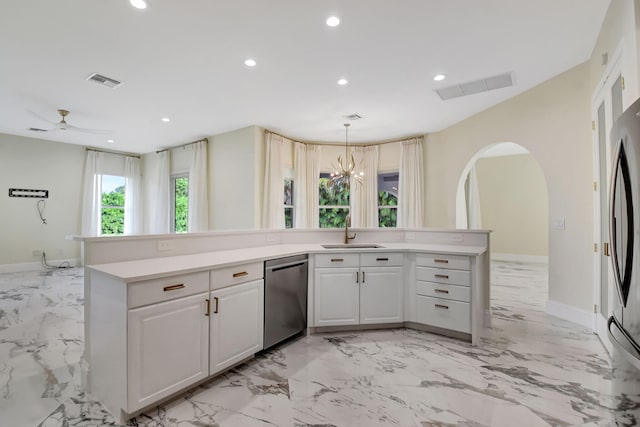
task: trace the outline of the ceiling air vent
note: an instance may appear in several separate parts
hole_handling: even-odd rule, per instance
[[[362,116],[361,116],[357,114],[351,114],[343,117],[353,121],[357,120],[362,119]]]
[[[47,130],[45,129],[31,127],[27,129],[30,131],[39,132],[47,132]]]
[[[115,89],[122,85],[122,82],[99,74],[98,73],[94,73],[89,76],[86,80],[95,82],[110,88]]]
[[[448,100],[454,98],[465,96],[502,88],[514,86],[513,72],[510,72],[499,75],[464,83],[435,90],[442,100]]]

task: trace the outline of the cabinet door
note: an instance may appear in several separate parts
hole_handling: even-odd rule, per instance
[[[373,267],[371,268],[362,268],[360,288],[360,315],[359,319],[361,324],[390,323],[403,322],[403,267]]]
[[[208,343],[209,319],[206,315],[206,304],[207,292],[195,295],[131,310],[128,311],[128,405],[127,412],[132,412],[199,381],[207,377],[209,372],[209,347]]]
[[[256,281],[217,290],[211,292],[210,368],[210,373],[214,374],[251,356],[263,348],[264,296],[264,289],[263,280]]]
[[[358,284],[359,268],[320,268],[315,270],[314,279],[314,301],[315,323],[316,327],[343,325],[357,325],[359,322],[359,288]]]

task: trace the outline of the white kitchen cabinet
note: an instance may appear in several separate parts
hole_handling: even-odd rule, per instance
[[[403,267],[362,267],[361,272],[360,295],[360,324],[395,323],[403,321]]]
[[[206,305],[207,293],[198,294],[129,310],[128,315],[127,375],[128,379],[127,395],[128,403],[127,412],[133,412],[205,378],[209,375],[209,319],[206,315]]]
[[[210,374],[215,374],[251,356],[263,349],[264,294],[264,281],[261,279],[212,291],[210,301],[210,366]]]
[[[403,267],[403,255],[395,253],[337,254],[320,254],[316,256],[316,265],[325,266],[339,264],[347,265],[350,267],[316,268],[314,278],[314,310],[316,327],[367,324],[397,323],[403,321]]]
[[[314,293],[315,321],[315,326],[357,325],[359,322],[359,285],[358,281],[359,269],[352,267],[346,268],[316,268],[314,276]]]

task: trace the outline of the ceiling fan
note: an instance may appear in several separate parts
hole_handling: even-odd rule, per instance
[[[32,111],[29,111],[30,114],[39,119],[46,122],[54,125],[54,127],[50,129],[44,129],[32,127],[28,130],[43,132],[54,131],[58,130],[63,131],[71,131],[95,134],[108,134],[113,131],[107,130],[81,128],[67,123],[66,118],[70,113],[70,111],[63,109],[59,109],[57,110],[61,117],[61,120],[58,122],[53,122],[47,119]]]

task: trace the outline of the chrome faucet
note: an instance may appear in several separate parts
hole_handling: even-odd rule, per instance
[[[356,235],[356,233],[354,233],[351,237],[349,234],[349,227],[351,222],[351,218],[348,214],[345,219],[345,227],[344,244],[348,244],[350,240],[355,239]]]

